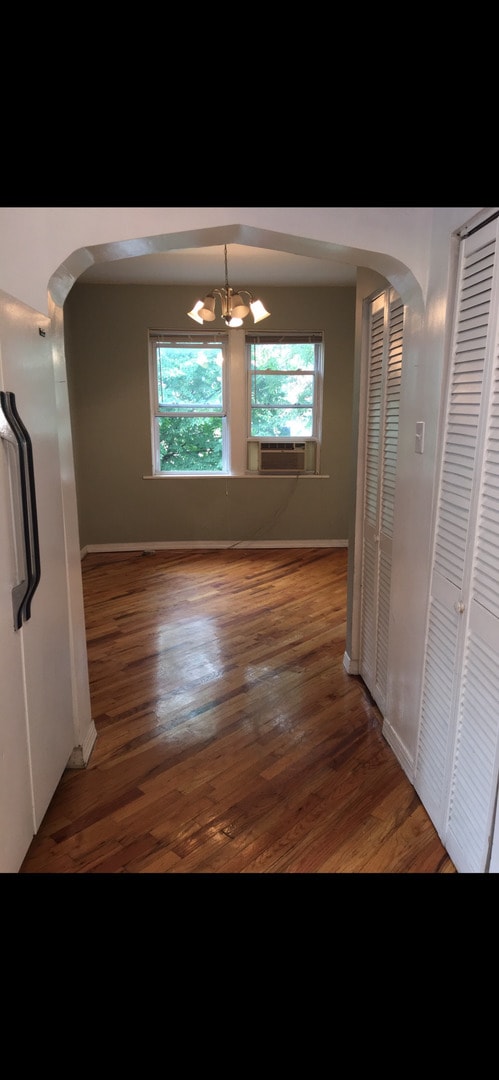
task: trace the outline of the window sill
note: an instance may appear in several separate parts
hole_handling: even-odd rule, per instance
[[[195,480],[216,479],[223,480],[232,479],[273,480],[280,479],[287,480],[291,479],[312,480],[329,479],[331,474],[291,473],[284,474],[272,473],[264,474],[253,472],[231,473],[201,473],[165,473],[150,475],[143,475],[143,480],[173,480],[178,479],[185,480],[190,479]]]

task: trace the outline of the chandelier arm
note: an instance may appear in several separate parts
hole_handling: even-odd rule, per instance
[[[249,296],[251,300],[255,300],[253,295],[248,289],[242,288],[238,288],[234,290],[233,290],[236,295],[242,295],[243,293],[248,296]]]

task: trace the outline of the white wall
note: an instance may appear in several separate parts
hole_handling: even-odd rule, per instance
[[[425,296],[428,273],[428,257],[431,234],[432,208],[424,207],[324,207],[200,207],[0,207],[0,288],[42,312],[48,311],[47,291],[51,278],[53,298],[61,305],[75,279],[95,261],[127,257],[175,247],[205,246],[211,243],[237,242],[320,257],[332,256],[385,274],[402,293],[405,285],[416,284]]]

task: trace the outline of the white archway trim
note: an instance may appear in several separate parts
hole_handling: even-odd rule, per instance
[[[316,240],[240,224],[234,224],[138,238],[80,248],[72,253],[50,278],[49,293],[55,303],[62,306],[70,290],[79,277],[89,268],[100,263],[187,248],[206,247],[235,243],[319,259],[331,259],[355,266],[364,266],[382,275],[394,286],[404,302],[417,311],[423,311],[423,295],[421,287],[408,267],[388,254]]]

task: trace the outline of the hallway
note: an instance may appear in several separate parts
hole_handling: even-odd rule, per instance
[[[343,663],[345,645],[347,552],[345,548],[182,550],[88,554],[82,562],[92,711],[98,738],[86,770],[66,770],[20,873],[160,874],[165,873],[456,873],[454,867],[416,793],[381,733],[381,716],[360,678],[346,674]]]

